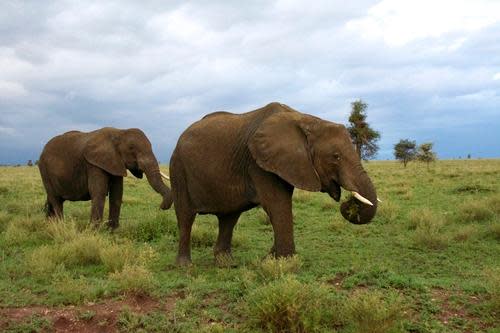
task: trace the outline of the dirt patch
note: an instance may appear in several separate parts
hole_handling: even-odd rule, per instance
[[[337,289],[342,289],[342,285],[344,281],[349,275],[349,274],[344,272],[340,272],[336,274],[335,277],[326,281],[327,283],[332,285]]]
[[[128,296],[122,300],[108,300],[98,303],[88,303],[84,305],[76,306],[69,306],[57,308],[38,306],[34,306],[19,308],[0,308],[0,331],[6,329],[14,323],[18,323],[35,316],[37,316],[48,319],[52,324],[51,332],[81,332],[85,333],[102,332],[118,332],[117,321],[119,315],[125,308],[135,313],[142,314],[154,311],[171,312],[174,308],[176,301],[182,298],[182,295],[175,294],[159,301],[148,296],[140,295],[134,295]]]
[[[439,321],[445,325],[459,329],[465,332],[473,332],[472,328],[467,325],[475,322],[482,330],[488,328],[488,325],[480,321],[480,319],[475,316],[466,309],[463,303],[465,301],[470,304],[476,304],[480,303],[480,299],[475,296],[469,296],[443,289],[436,288],[431,291],[432,300],[438,303],[440,307],[440,311],[437,315]],[[462,298],[462,302],[453,301],[454,297]]]

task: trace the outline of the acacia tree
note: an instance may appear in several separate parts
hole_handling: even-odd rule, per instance
[[[349,118],[349,124],[347,128],[354,144],[357,152],[360,159],[367,160],[375,156],[379,148],[377,142],[380,138],[380,133],[370,127],[366,120],[367,116],[366,111],[368,104],[364,102],[360,99],[351,103],[352,109]]]
[[[432,152],[433,145],[434,144],[432,142],[424,143],[418,146],[417,159],[422,162],[425,162],[427,165],[427,169],[429,169],[429,164],[437,159],[437,154],[433,151]]]
[[[400,160],[403,164],[405,168],[407,164],[407,163],[415,158],[417,152],[416,149],[416,141],[411,141],[408,139],[401,139],[398,143],[394,145],[394,155],[396,160]]]

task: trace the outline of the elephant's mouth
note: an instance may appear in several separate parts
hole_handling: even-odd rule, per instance
[[[339,184],[335,181],[332,179],[328,185],[326,187],[323,192],[327,192],[334,200],[338,202],[340,201],[341,193],[341,188]]]
[[[144,178],[143,177],[143,171],[139,169],[134,168],[130,168],[129,171],[136,177],[140,179]]]

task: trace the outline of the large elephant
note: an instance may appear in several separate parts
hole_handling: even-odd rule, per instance
[[[234,114],[227,112],[215,112],[194,123],[180,136],[170,162],[171,185],[180,234],[177,263],[181,265],[191,263],[190,234],[196,214],[215,214],[219,219],[219,232],[214,251],[215,256],[230,255],[233,229],[241,213],[260,204],[269,217],[274,231],[274,244],[270,252],[276,256],[290,256],[296,251],[293,237],[292,194],[295,187],[305,190],[326,192],[336,201],[340,201],[341,187],[353,193],[357,200],[351,199],[341,205],[341,214],[351,222],[357,224],[368,223],[374,217],[377,207],[377,197],[376,192],[355,151],[348,132],[344,126],[298,112],[287,106],[279,103],[272,103],[264,107],[244,114]]]
[[[114,228],[118,227],[123,190],[123,177],[127,177],[127,168],[136,178],[142,178],[144,172],[151,187],[164,197],[160,208],[167,209],[172,205],[172,197],[170,189],[163,183],[157,159],[153,153],[150,141],[140,129],[117,129],[108,127],[86,133],[78,131],[71,131],[52,138],[45,146],[39,160],[39,168],[47,196],[46,208],[48,217],[63,217],[63,202],[67,200],[74,201],[91,200],[91,221],[97,224],[102,220],[105,198],[109,193],[109,227]]]

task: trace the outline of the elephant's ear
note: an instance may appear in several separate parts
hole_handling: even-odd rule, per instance
[[[92,136],[87,143],[86,147],[84,149],[84,157],[88,163],[98,167],[115,176],[119,176],[126,177],[127,175],[126,168],[119,153],[110,136],[103,133],[99,133]]]
[[[320,179],[313,165],[311,154],[307,140],[307,131],[304,127],[304,121],[306,116],[292,110],[291,112],[280,112],[273,115],[263,121],[249,141],[249,148],[258,165],[265,170],[276,174],[295,187],[309,191],[319,191],[321,187]]]

